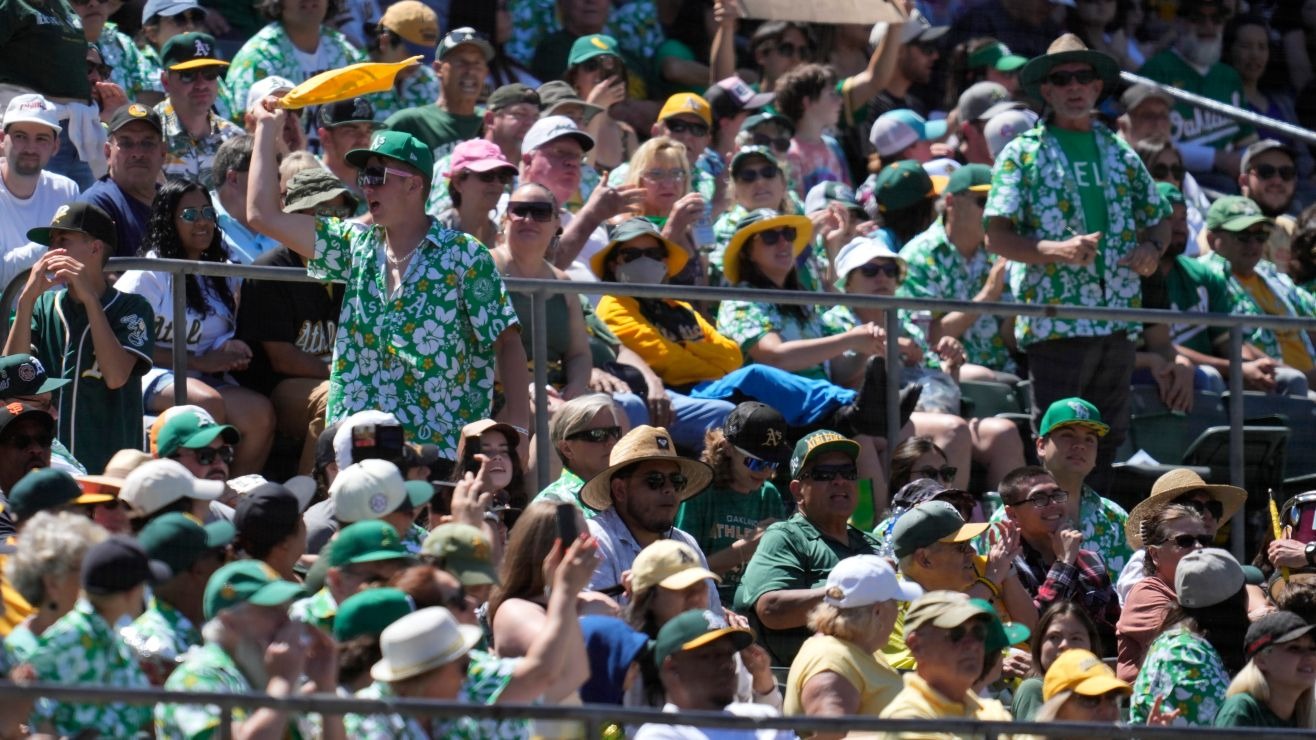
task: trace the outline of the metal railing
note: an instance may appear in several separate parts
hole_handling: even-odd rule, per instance
[[[597,740],[609,725],[637,727],[646,723],[746,730],[771,729],[799,732],[943,732],[958,736],[994,739],[1000,735],[1075,736],[1097,736],[1118,739],[1193,740],[1197,738],[1225,738],[1264,733],[1268,737],[1311,737],[1310,731],[1288,729],[1208,728],[1164,727],[1118,724],[988,721],[969,719],[895,720],[863,716],[827,717],[801,716],[743,717],[722,712],[683,710],[678,714],[608,705],[547,706],[535,705],[479,705],[450,701],[410,699],[362,699],[323,694],[304,696],[274,697],[259,693],[238,694],[101,687],[92,685],[26,684],[0,683],[0,697],[22,699],[42,698],[71,703],[93,703],[209,705],[219,708],[218,738],[231,738],[234,711],[268,708],[291,713],[378,715],[401,714],[424,717],[470,718],[496,721],[516,719],[582,723],[587,740]]]
[[[1123,70],[1119,77],[1130,84],[1142,84],[1152,86],[1176,99],[1197,107],[1206,109],[1233,119],[1277,131],[1289,137],[1312,144],[1316,144],[1316,132],[1276,119],[1193,93]]]

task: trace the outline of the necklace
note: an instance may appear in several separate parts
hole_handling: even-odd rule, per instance
[[[408,262],[414,255],[417,248],[413,247],[404,257],[396,258],[392,256],[386,247],[384,251],[384,255],[387,262],[395,267],[400,267]]]

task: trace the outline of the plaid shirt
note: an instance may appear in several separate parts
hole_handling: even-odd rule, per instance
[[[1069,564],[1057,558],[1048,568],[1039,552],[1024,541],[1019,554],[1015,557],[1014,566],[1022,584],[1032,597],[1039,614],[1056,602],[1068,600],[1079,604],[1104,631],[1113,631],[1120,614],[1119,604],[1104,563],[1098,554],[1090,550],[1080,549],[1075,564]]]

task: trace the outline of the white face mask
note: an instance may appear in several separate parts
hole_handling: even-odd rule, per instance
[[[616,275],[619,282],[633,284],[657,284],[663,282],[667,274],[667,263],[647,257],[640,257],[630,262],[618,265],[616,269]]]
[[[1186,59],[1196,65],[1203,67],[1209,67],[1220,61],[1222,53],[1223,41],[1223,34],[1217,34],[1211,41],[1203,41],[1194,33],[1190,32],[1181,37],[1179,49]]]

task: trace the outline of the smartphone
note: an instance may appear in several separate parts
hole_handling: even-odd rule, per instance
[[[556,512],[556,520],[557,534],[562,543],[564,549],[577,539],[579,532],[577,520],[576,508],[574,504],[566,503],[558,505]]]
[[[464,465],[464,470],[477,475],[482,463],[475,457],[482,453],[482,446],[481,441],[477,438],[468,439],[466,445],[467,459]]]
[[[403,428],[397,424],[362,424],[352,427],[352,443],[351,456],[354,463],[367,459],[384,459],[402,466],[405,435]]]

